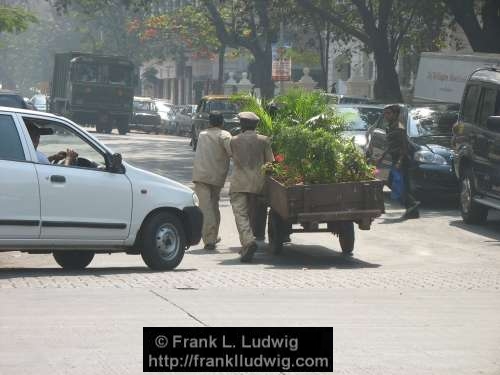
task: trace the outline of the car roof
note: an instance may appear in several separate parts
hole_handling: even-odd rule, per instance
[[[480,70],[475,71],[470,78],[470,81],[483,82],[488,83],[492,83],[498,85],[500,85],[500,66],[498,67],[485,67]]]
[[[54,114],[48,112],[44,112],[33,110],[18,108],[12,107],[8,107],[0,106],[0,111],[3,112],[9,112],[18,113],[22,115],[35,115],[39,116],[42,115],[45,117],[50,117],[58,119],[61,119],[61,116],[58,116]]]
[[[133,100],[136,101],[154,101],[154,99],[149,97],[144,97],[134,96]]]
[[[1,89],[0,90],[0,95],[13,95],[22,97],[19,93],[11,90]]]
[[[386,106],[385,105],[377,104],[352,104],[344,103],[342,104],[333,104],[332,106],[335,108],[359,108],[378,109],[382,109]]]
[[[224,95],[208,95],[203,97],[202,96],[202,100],[219,100],[230,99],[230,96]]]

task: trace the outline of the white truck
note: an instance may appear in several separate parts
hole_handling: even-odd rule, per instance
[[[460,103],[462,98],[464,88],[468,77],[475,69],[488,66],[500,66],[500,54],[486,54],[482,53],[456,54],[425,52],[421,54],[421,56],[415,86],[413,102],[435,102]]]

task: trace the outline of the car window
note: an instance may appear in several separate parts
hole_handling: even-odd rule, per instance
[[[134,101],[133,104],[134,109],[140,111],[155,111],[155,107],[153,103],[152,102],[140,101]]]
[[[10,107],[17,108],[25,108],[22,104],[22,100],[21,98],[14,95],[0,95],[0,106]]]
[[[371,126],[376,123],[377,119],[383,114],[383,108],[368,108],[358,107],[360,108],[352,107],[354,108],[349,107],[345,108],[338,108],[339,112],[348,123],[347,130],[352,131],[360,131],[367,130]]]
[[[229,101],[217,100],[209,103],[209,107],[208,110],[209,112],[214,111],[227,112],[231,112],[236,113],[237,111],[237,107],[235,103]]]
[[[463,120],[467,122],[471,123],[475,122],[478,103],[480,92],[480,87],[475,85],[473,86],[468,86],[466,94],[464,101],[463,108]]]
[[[41,135],[37,151],[41,152],[47,157],[72,148],[78,155],[79,161],[78,167],[97,169],[96,168],[104,169],[106,165],[104,155],[93,147],[79,136],[70,128],[59,122],[51,120],[39,120],[41,119],[23,117],[24,123],[33,122],[40,128],[48,128],[52,129],[52,134],[48,135]]]
[[[483,88],[482,103],[480,113],[479,121],[479,125],[486,128],[486,124],[488,117],[495,115],[498,93],[496,89],[490,88]]]
[[[169,105],[161,102],[157,102],[156,104],[159,111],[163,112],[168,113],[172,112],[172,106]]]
[[[97,64],[85,62],[80,62],[73,65],[72,76],[72,80],[82,82],[95,82],[102,81],[99,76],[99,68]]]
[[[451,137],[453,125],[456,123],[458,116],[458,111],[438,111],[427,108],[422,108],[411,111],[409,125],[409,133],[410,137],[433,136],[444,136]]]
[[[132,70],[130,67],[119,65],[114,64],[110,64],[108,67],[108,75],[109,83],[114,84],[118,84],[130,86],[132,81]]]
[[[0,159],[7,160],[22,161],[26,160],[18,132],[12,117],[8,115],[0,115]]]

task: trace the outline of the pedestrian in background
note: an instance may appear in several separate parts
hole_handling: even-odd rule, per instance
[[[250,262],[257,248],[254,230],[256,225],[255,216],[264,200],[264,193],[265,177],[261,167],[266,163],[274,160],[270,142],[267,137],[257,134],[255,130],[260,119],[252,112],[240,112],[239,116],[242,133],[232,138],[230,143],[233,162],[233,170],[230,179],[230,199],[242,247],[240,253],[242,262]]]
[[[229,167],[231,152],[230,144],[231,138],[231,134],[223,129],[223,114],[216,112],[209,113],[209,128],[200,132],[198,140],[197,147],[194,159],[193,174],[194,189],[199,199],[200,208],[203,214],[202,238],[205,245],[203,249],[210,250],[215,250],[216,244],[221,239],[218,237],[220,222],[220,212],[219,208],[220,192],[225,182]]]
[[[384,118],[388,124],[387,133],[387,148],[377,162],[378,166],[388,153],[392,160],[392,168],[398,171],[401,175],[403,182],[403,188],[401,192],[401,199],[406,209],[405,213],[401,219],[413,219],[419,217],[419,208],[420,202],[416,201],[412,194],[409,178],[409,168],[410,164],[409,153],[409,147],[407,135],[405,127],[399,122],[400,110],[400,105],[389,105],[384,108]]]

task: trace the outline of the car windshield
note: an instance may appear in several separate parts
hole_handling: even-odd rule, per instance
[[[173,107],[167,103],[161,102],[156,102],[156,106],[157,106],[159,112],[163,112],[168,113],[173,112]]]
[[[155,109],[154,103],[153,102],[143,101],[134,101],[133,106],[136,111],[154,111]]]
[[[125,85],[130,86],[132,82],[132,71],[131,67],[114,64],[110,64],[108,67],[108,75],[109,83],[117,85]]]
[[[209,110],[212,111],[229,112],[233,113],[237,113],[238,111],[238,107],[236,103],[225,100],[225,101],[221,100],[217,100],[215,101],[211,101],[210,103]]]
[[[22,108],[22,100],[18,97],[14,95],[0,95],[0,106]]]
[[[458,117],[458,111],[435,110],[430,108],[421,108],[410,111],[409,132],[410,137],[439,136],[452,136],[452,128]]]
[[[372,125],[373,125],[382,114],[384,109],[380,108],[360,107],[337,107],[337,110],[343,117],[348,123],[347,128],[348,131],[364,131],[368,129]]]

